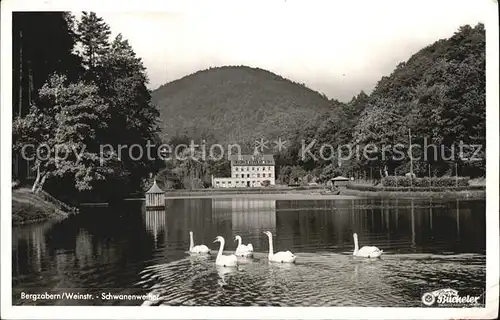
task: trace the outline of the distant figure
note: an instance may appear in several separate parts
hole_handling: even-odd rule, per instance
[[[413,173],[408,172],[408,173],[405,174],[405,177],[411,177],[416,178],[416,175]]]

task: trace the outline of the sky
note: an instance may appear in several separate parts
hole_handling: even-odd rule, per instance
[[[358,0],[328,2],[288,0],[276,2],[269,6],[233,7],[215,7],[191,10],[126,12],[95,11],[110,25],[113,35],[120,33],[127,39],[146,66],[150,81],[149,88],[154,89],[163,84],[210,67],[232,65],[245,65],[265,69],[297,82],[303,83],[310,88],[340,101],[347,101],[362,90],[369,94],[381,76],[389,75],[399,62],[405,61],[420,49],[440,39],[450,37],[463,24],[475,25],[479,22],[484,22],[485,10],[492,10],[487,1],[479,0],[364,1]]]

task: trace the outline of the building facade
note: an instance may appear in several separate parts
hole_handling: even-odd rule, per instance
[[[256,152],[252,155],[240,155],[230,156],[231,168],[231,177],[212,177],[212,187],[217,188],[233,188],[256,187],[262,187],[271,185],[275,185],[275,164],[273,155],[263,155]]]

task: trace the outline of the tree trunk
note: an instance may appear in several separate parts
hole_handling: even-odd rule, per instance
[[[41,191],[46,180],[47,174],[46,172],[42,173],[40,170],[40,166],[38,166],[37,169],[37,176],[33,185],[32,190],[33,193],[37,193]]]
[[[44,174],[41,181],[38,186],[38,190],[37,188],[36,193],[40,192],[42,189],[46,180],[47,176],[47,174]]]
[[[23,38],[22,31],[20,31],[19,36],[19,56],[20,54],[19,61],[20,61],[19,66],[19,99],[18,104],[19,102],[18,109],[18,116],[21,117],[22,115],[23,94],[23,47]]]
[[[34,193],[41,178],[40,177],[40,170],[38,165],[37,170],[37,175],[33,185],[31,191]]]

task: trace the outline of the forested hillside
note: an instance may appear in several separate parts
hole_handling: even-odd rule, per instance
[[[160,87],[152,93],[152,100],[158,107],[162,124],[162,135],[166,141],[177,135],[184,135],[197,140],[201,138],[214,142],[216,141],[224,145],[228,143],[238,143],[244,145],[253,145],[254,140],[262,138],[273,139],[279,136],[284,138],[296,130],[303,127],[306,123],[332,111],[332,103],[324,96],[300,84],[294,83],[268,71],[256,68],[242,67],[221,67],[200,71]]]
[[[461,27],[451,38],[440,40],[424,48],[412,56],[408,61],[400,63],[390,75],[382,78],[369,96],[362,93],[343,107],[344,112],[340,116],[336,114],[310,126],[296,134],[296,143],[279,159],[287,166],[283,180],[287,181],[293,171],[310,171],[315,176],[329,177],[339,174],[366,174],[371,171],[374,176],[389,174],[404,174],[409,171],[409,155],[397,161],[392,150],[382,152],[381,146],[400,144],[404,146],[404,152],[408,153],[409,138],[411,133],[412,143],[422,147],[413,147],[414,171],[418,176],[454,174],[456,167],[459,175],[476,177],[485,175],[485,126],[486,122],[485,87],[485,34],[484,25],[479,24],[474,27],[468,25]],[[371,144],[379,147],[378,151],[367,153],[375,160],[368,160],[364,157],[343,161],[339,169],[336,154],[329,161],[311,161],[310,156],[304,160],[299,157],[300,139],[308,141],[317,140],[318,142],[312,150],[313,155],[318,155],[320,143],[327,143],[337,146],[344,144],[357,145],[361,147]],[[462,141],[464,145],[462,156],[459,147]],[[472,154],[480,149],[480,145],[483,149],[472,158]],[[424,147],[435,144],[437,149]]]

